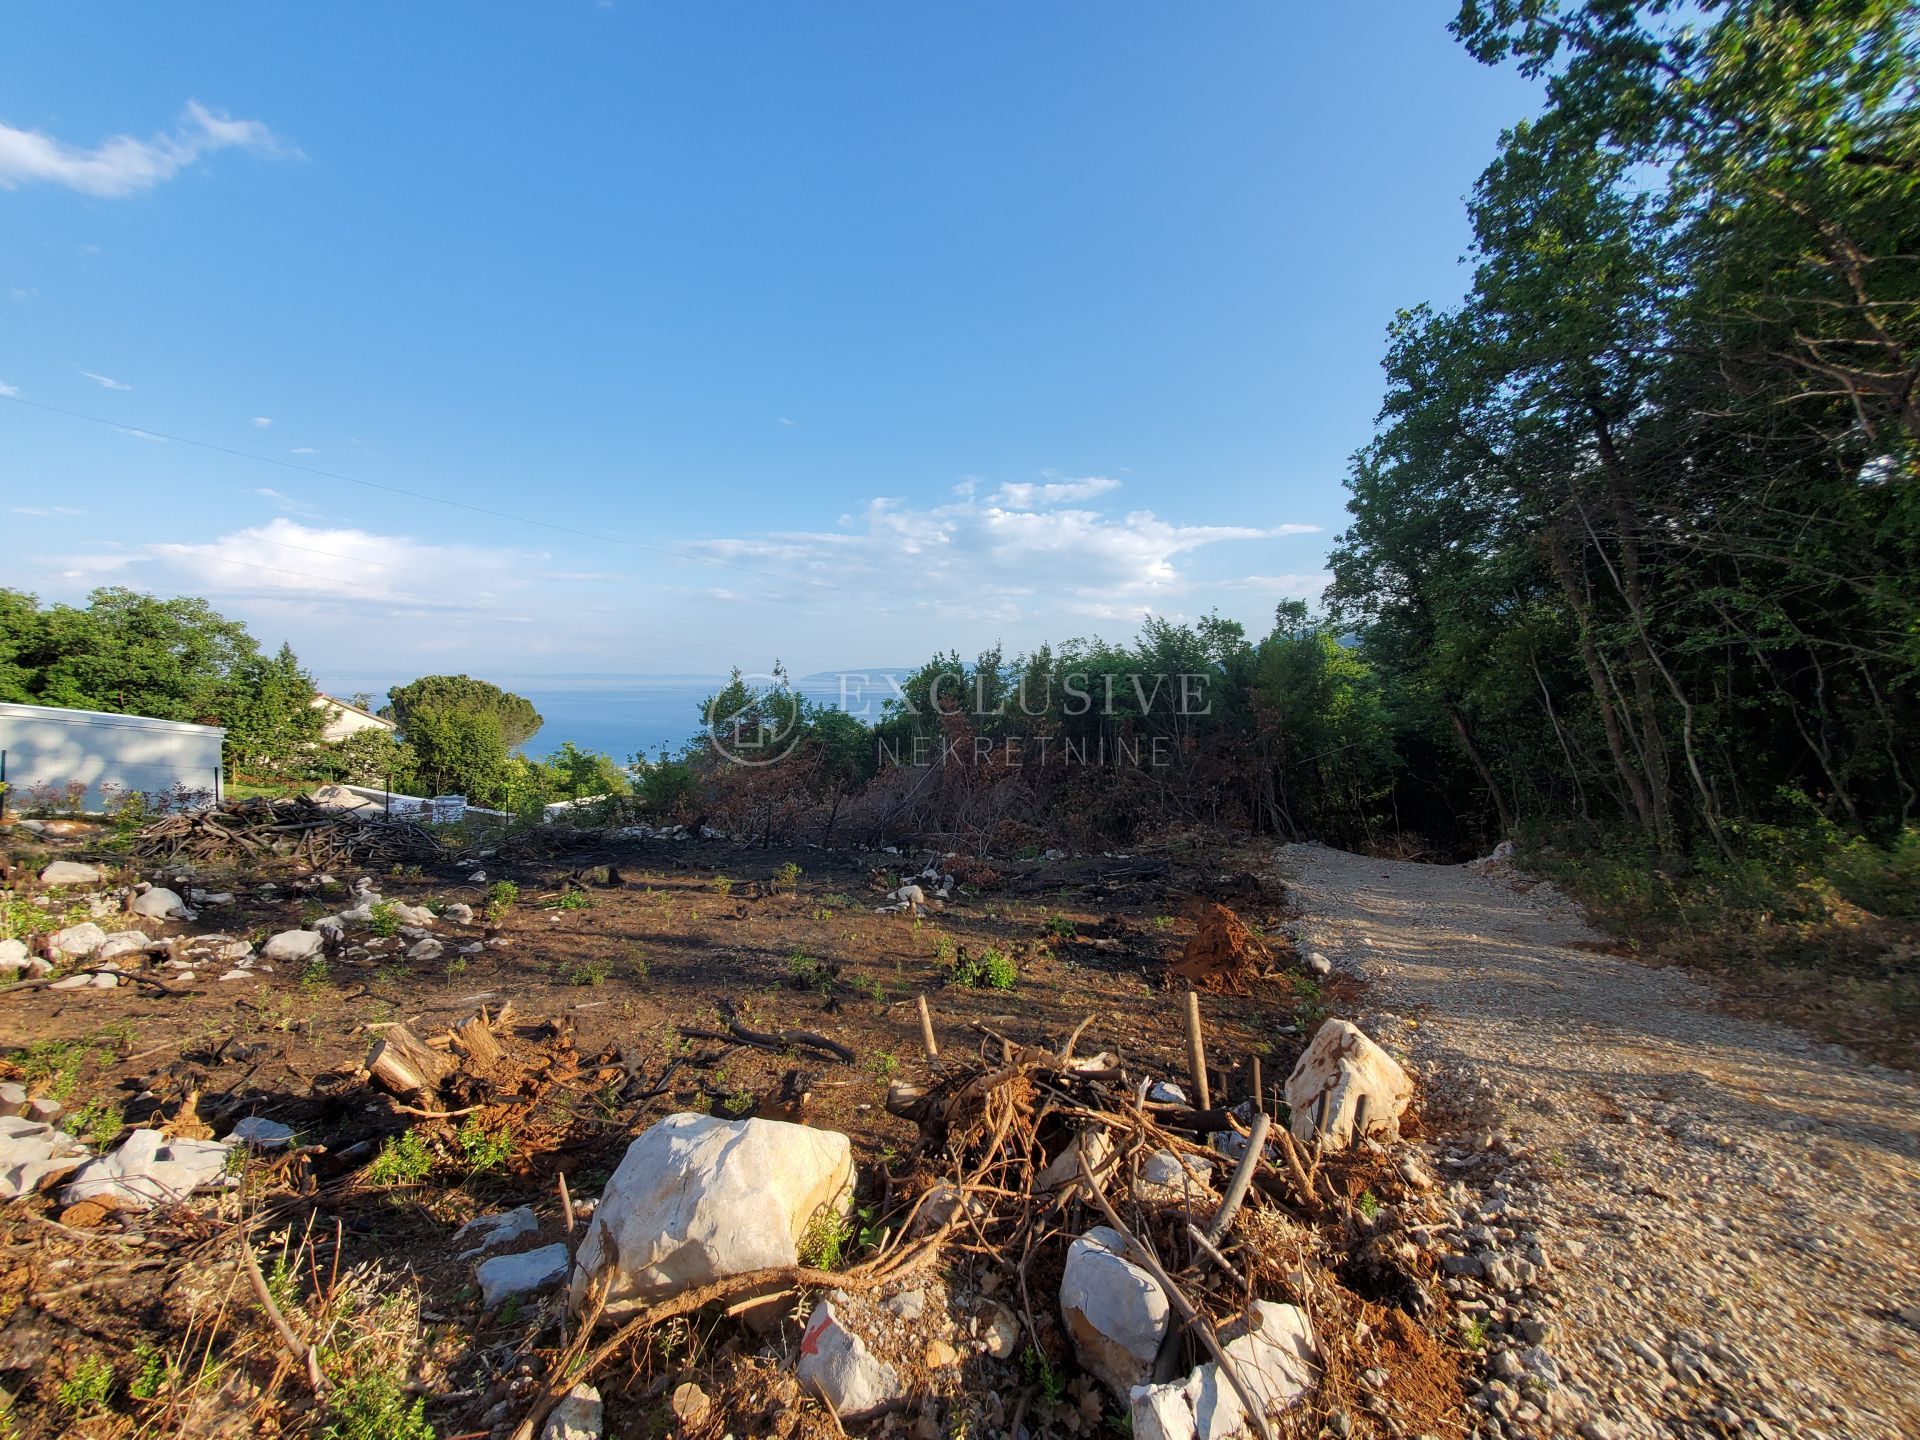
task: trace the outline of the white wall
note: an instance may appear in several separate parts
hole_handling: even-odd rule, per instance
[[[41,784],[60,786],[82,781],[87,788],[78,808],[97,811],[106,807],[102,784],[147,792],[172,792],[176,786],[220,797],[224,729],[142,717],[0,702],[0,750],[4,750],[8,810],[17,811],[32,806],[28,791]]]
[[[367,714],[324,695],[316,695],[310,704],[326,712],[321,738],[324,742],[337,743],[360,731],[375,729],[392,732],[397,728],[390,722]]]

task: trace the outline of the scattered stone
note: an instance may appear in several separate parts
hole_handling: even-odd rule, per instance
[[[25,1087],[17,1082],[0,1082],[0,1118],[21,1116],[25,1113],[29,1100]]]
[[[281,1148],[291,1143],[295,1133],[291,1127],[264,1117],[248,1116],[237,1123],[229,1134],[229,1140],[241,1143],[255,1149],[268,1150]]]
[[[1104,1127],[1092,1126],[1077,1132],[1035,1179],[1036,1190],[1050,1192],[1080,1181],[1080,1158],[1084,1153],[1089,1167],[1103,1189],[1106,1183],[1104,1171],[1110,1166],[1113,1154],[1113,1144]]]
[[[407,959],[416,962],[425,962],[440,959],[445,949],[436,939],[426,938],[418,941],[407,950]]]
[[[570,1389],[549,1414],[541,1433],[541,1440],[600,1440],[604,1423],[603,1404],[598,1390],[589,1384],[581,1383]]]
[[[51,1125],[64,1113],[64,1107],[60,1102],[47,1098],[40,1097],[29,1100],[24,1117],[34,1122]]]
[[[1211,1187],[1213,1168],[1209,1162],[1196,1156],[1183,1156],[1171,1150],[1160,1150],[1150,1153],[1140,1164],[1139,1177],[1141,1186],[1154,1199],[1173,1191],[1183,1193],[1197,1186],[1206,1189]]]
[[[101,946],[92,957],[96,963],[115,959],[126,954],[143,953],[157,945],[163,946],[165,942],[155,942],[142,931],[133,930],[109,933]]]
[[[1166,1293],[1150,1273],[1125,1258],[1125,1240],[1109,1227],[1099,1225],[1074,1241],[1069,1249],[1060,1289],[1061,1314],[1081,1364],[1121,1398],[1150,1378],[1154,1360],[1169,1325],[1170,1306]]]
[[[251,970],[243,968],[233,968],[226,971],[219,976],[220,981],[238,981],[256,978],[255,973]]]
[[[24,941],[17,939],[0,940],[0,969],[15,970],[24,968],[30,963],[31,955]]]
[[[1285,1098],[1292,1112],[1291,1131],[1305,1144],[1319,1137],[1334,1150],[1344,1150],[1356,1141],[1356,1128],[1364,1135],[1391,1141],[1398,1136],[1398,1120],[1412,1097],[1412,1083],[1397,1062],[1348,1020],[1330,1019],[1317,1031],[1286,1081]]]
[[[86,921],[56,931],[49,938],[49,948],[57,956],[65,958],[82,958],[90,955],[106,942],[106,933],[97,923]]]
[[[1317,951],[1313,951],[1308,954],[1306,961],[1307,969],[1317,977],[1326,977],[1331,975],[1333,968],[1332,962],[1323,954]]]
[[[1169,1081],[1154,1081],[1149,1088],[1147,1098],[1155,1103],[1185,1105],[1189,1103],[1187,1095],[1181,1087]]]
[[[467,925],[473,922],[473,911],[470,905],[463,902],[455,902],[445,906],[442,912],[442,917],[456,924]]]
[[[1007,1306],[995,1303],[983,1323],[981,1342],[984,1352],[992,1358],[1000,1360],[1011,1359],[1019,1347],[1021,1331],[1018,1319]]]
[[[121,1209],[148,1209],[155,1205],[183,1200],[199,1187],[228,1180],[228,1143],[165,1136],[157,1129],[141,1128],[130,1131],[116,1150],[84,1164],[61,1191],[61,1203],[68,1206],[93,1199]]]
[[[567,1275],[568,1257],[566,1244],[557,1242],[534,1250],[484,1259],[475,1266],[475,1275],[481,1287],[483,1307],[490,1311],[511,1298],[539,1292],[558,1284]]]
[[[135,897],[131,907],[133,913],[153,918],[168,919],[190,919],[192,916],[181,896],[171,889],[155,886]]]
[[[278,933],[267,940],[261,951],[262,959],[279,962],[297,962],[309,959],[321,953],[324,947],[325,937],[317,930],[296,929]]]
[[[917,1321],[926,1310],[926,1293],[924,1289],[910,1289],[897,1294],[884,1301],[884,1308],[896,1318],[908,1322]]]
[[[39,876],[42,885],[55,886],[92,885],[101,883],[106,877],[97,867],[86,863],[64,860],[51,862]]]
[[[0,1199],[11,1200],[36,1192],[42,1185],[77,1168],[88,1160],[89,1152],[77,1139],[56,1129],[49,1123],[42,1123],[16,1112],[0,1118]]]
[[[898,1372],[872,1354],[862,1338],[844,1325],[831,1300],[823,1300],[815,1309],[802,1337],[796,1373],[803,1387],[823,1397],[843,1420],[860,1419],[907,1394]]]
[[[605,1309],[610,1316],[734,1273],[797,1263],[800,1243],[817,1215],[849,1205],[853,1178],[850,1140],[842,1133],[757,1118],[727,1122],[711,1116],[681,1113],[666,1117],[632,1142],[604,1192],[580,1250],[572,1284],[572,1307],[580,1310],[595,1279],[606,1269],[615,1272]]]
[[[479,1216],[467,1222],[453,1236],[453,1244],[467,1243],[470,1247],[459,1255],[460,1260],[472,1259],[488,1251],[538,1231],[540,1223],[531,1208],[523,1205],[511,1211]]]
[[[689,1431],[694,1430],[704,1422],[711,1411],[712,1405],[711,1399],[698,1384],[686,1382],[675,1387],[671,1394],[670,1405],[674,1415]]]
[[[1226,1353],[1271,1419],[1293,1404],[1317,1383],[1319,1357],[1308,1316],[1296,1306],[1256,1300],[1238,1323],[1222,1332]],[[1211,1360],[1196,1367],[1184,1383],[1135,1386],[1130,1395],[1134,1440],[1222,1440],[1243,1435],[1247,1413],[1235,1389]]]

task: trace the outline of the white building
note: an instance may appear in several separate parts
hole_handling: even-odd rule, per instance
[[[327,743],[336,743],[362,731],[376,729],[391,733],[397,729],[395,723],[345,701],[317,692],[311,703],[314,708],[322,709],[326,717],[320,739]]]
[[[0,702],[0,777],[7,783],[6,808],[14,811],[50,802],[63,809],[105,810],[125,791],[139,791],[164,804],[187,800],[211,804],[222,795],[223,728],[137,716]]]

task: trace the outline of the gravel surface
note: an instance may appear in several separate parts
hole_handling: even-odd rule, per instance
[[[1361,1026],[1405,1061],[1426,1087],[1428,1111],[1458,1122],[1431,1152],[1446,1200],[1433,1238],[1468,1341],[1485,1344],[1486,1372],[1472,1418],[1483,1434],[1533,1437],[1770,1436],[1872,1440],[1920,1434],[1920,1091],[1915,1080],[1785,1028],[1716,1011],[1711,988],[1689,976],[1578,948],[1598,939],[1550,885],[1529,888],[1504,865],[1433,866],[1369,859],[1311,844],[1283,848],[1278,865],[1303,912],[1303,947],[1372,982]]]

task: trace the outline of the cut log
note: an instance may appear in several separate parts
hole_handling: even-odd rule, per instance
[[[383,1038],[375,1042],[365,1065],[375,1082],[395,1095],[409,1097],[434,1087],[449,1068],[447,1060],[421,1040],[406,1025],[394,1025],[387,1029]]]
[[[468,1061],[468,1068],[483,1072],[491,1068],[500,1059],[501,1051],[490,1027],[483,1016],[474,1016],[455,1025],[452,1031],[453,1048]]]

